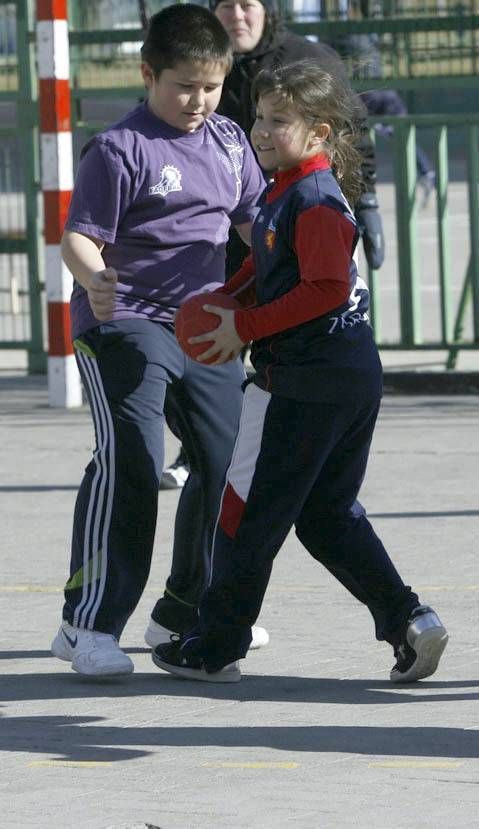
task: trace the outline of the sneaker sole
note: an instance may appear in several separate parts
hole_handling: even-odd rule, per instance
[[[105,679],[128,675],[132,674],[134,670],[134,666],[125,666],[119,669],[114,670],[110,669],[104,671],[88,672],[82,670],[72,662],[71,666],[74,671],[80,675],[89,678],[98,678]]]
[[[410,683],[430,676],[436,672],[440,659],[448,641],[448,635],[444,627],[439,626],[424,630],[424,631],[418,635],[414,643],[414,649],[417,655],[416,660],[406,673],[401,673],[393,669],[390,675],[391,681],[395,683]]]
[[[209,673],[202,669],[195,669],[172,665],[164,661],[156,655],[153,650],[152,659],[155,665],[160,668],[175,676],[185,679],[214,683],[235,683],[241,681],[241,670],[237,667],[226,669],[213,673]]]

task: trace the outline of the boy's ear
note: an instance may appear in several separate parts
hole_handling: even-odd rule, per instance
[[[141,62],[141,72],[142,76],[145,86],[148,90],[152,85],[154,80],[154,74],[152,69],[147,62]]]

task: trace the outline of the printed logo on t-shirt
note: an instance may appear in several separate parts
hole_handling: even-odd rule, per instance
[[[264,239],[266,246],[270,252],[273,250],[276,238],[276,228],[273,221],[271,220],[266,230]]]
[[[164,197],[169,193],[182,190],[181,181],[182,176],[180,171],[172,165],[167,164],[162,168],[160,181],[156,184],[149,187],[149,195],[160,195]]]
[[[221,137],[222,144],[228,155],[226,156],[217,150],[217,155],[228,170],[235,177],[236,187],[236,201],[239,201],[242,189],[242,170],[244,150],[240,142],[236,133],[232,128],[228,121],[223,120],[218,122],[211,122],[211,126]]]

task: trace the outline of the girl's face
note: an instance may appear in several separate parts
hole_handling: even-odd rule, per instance
[[[295,166],[320,152],[322,147],[322,138],[326,138],[329,132],[329,127],[325,124],[321,124],[318,129],[311,129],[297,111],[292,103],[286,102],[277,95],[271,93],[259,98],[256,109],[256,119],[251,132],[251,142],[257,154],[260,165],[265,171],[280,170],[286,170]]]

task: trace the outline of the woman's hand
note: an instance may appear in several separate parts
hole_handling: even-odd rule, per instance
[[[211,343],[210,347],[195,359],[200,362],[208,359],[210,365],[219,365],[235,358],[239,355],[245,343],[240,339],[237,333],[234,322],[234,310],[222,308],[214,305],[207,304],[203,306],[203,310],[216,315],[222,319],[219,326],[211,331],[204,334],[189,338],[188,342],[193,345],[204,342]],[[216,359],[211,360],[212,356]]]

